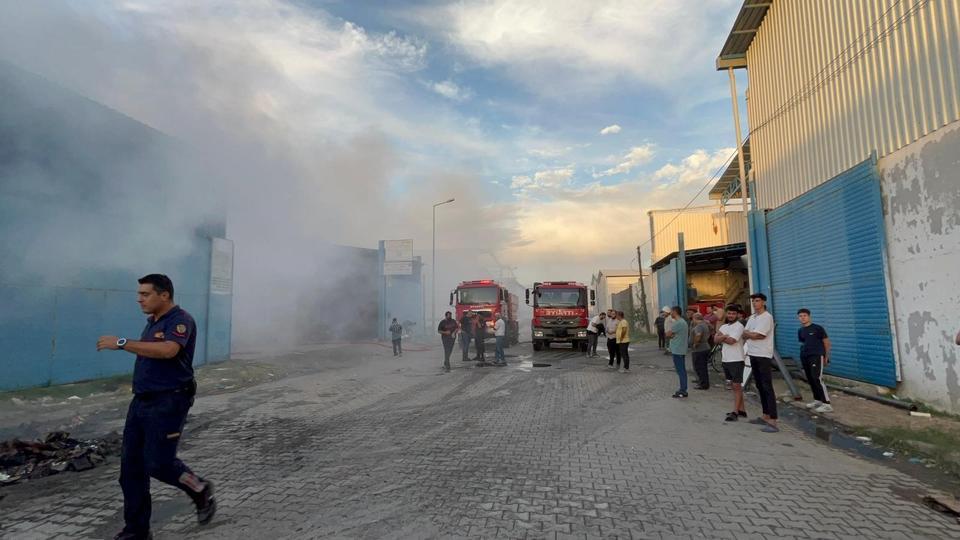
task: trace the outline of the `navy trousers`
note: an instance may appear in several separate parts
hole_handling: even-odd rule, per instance
[[[150,482],[151,477],[181,489],[194,498],[197,493],[180,481],[182,474],[193,474],[187,466],[176,457],[176,452],[188,412],[193,403],[193,397],[185,393],[166,392],[147,397],[135,396],[129,406],[123,436],[120,482],[124,498],[125,531],[145,534],[150,528],[151,509]]]

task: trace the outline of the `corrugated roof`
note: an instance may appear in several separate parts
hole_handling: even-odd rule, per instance
[[[746,254],[746,243],[735,243],[725,245],[685,250],[685,260],[688,265],[704,264],[730,261]],[[667,255],[658,261],[654,262],[651,266],[651,270],[655,271],[665,266],[673,259],[678,257],[678,252],[674,252]]]
[[[744,0],[741,8],[716,62],[716,68],[720,71],[729,67],[738,68],[746,67],[745,58],[746,53],[756,34],[769,8],[775,0]]]
[[[735,157],[711,189],[709,193],[709,198],[715,200],[741,198],[741,193],[739,183],[739,159]],[[751,163],[750,140],[749,136],[743,143],[744,161],[747,172],[751,169]],[[723,195],[727,193],[726,197]]]
[[[598,276],[601,275],[608,277],[631,276],[635,277],[639,275],[639,271],[635,269],[600,269]]]

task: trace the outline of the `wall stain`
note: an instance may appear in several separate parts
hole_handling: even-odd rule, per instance
[[[929,311],[911,313],[908,318],[908,342],[910,346],[907,350],[913,350],[915,355],[923,364],[925,377],[931,381],[936,381],[936,375],[933,369],[929,348],[921,343],[922,338],[926,332],[928,324],[935,325],[937,322]]]

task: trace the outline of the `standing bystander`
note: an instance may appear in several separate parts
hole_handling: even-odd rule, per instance
[[[658,339],[658,349],[665,351],[667,350],[667,342],[665,334],[665,322],[669,316],[669,308],[665,306],[658,315],[654,322]]]
[[[599,335],[603,330],[605,319],[605,314],[601,312],[590,319],[587,329],[588,344],[585,354],[589,357],[596,357],[597,344]]]
[[[682,315],[681,309],[678,305],[671,308],[671,318],[666,322],[667,327],[666,336],[670,339],[669,348],[674,362],[674,366],[679,379],[679,387],[678,391],[674,393],[672,397],[677,398],[688,398],[687,385],[688,383],[687,378],[685,357],[687,352],[688,333],[689,327]]]
[[[505,366],[506,364],[504,348],[506,337],[506,324],[501,313],[497,313],[497,319],[494,325],[495,347],[495,365],[500,366]]]
[[[607,339],[607,347],[609,358],[608,368],[614,368],[614,364],[616,360],[616,367],[619,368],[620,364],[619,350],[617,345],[616,336],[617,323],[616,318],[616,311],[612,309],[608,309],[606,313],[607,315],[606,320],[608,321],[605,325],[605,332]]]
[[[779,432],[777,425],[778,416],[775,391],[773,387],[772,372],[774,349],[774,337],[775,325],[773,317],[766,308],[766,296],[762,293],[755,293],[750,296],[752,305],[752,313],[747,322],[743,336],[746,341],[745,350],[748,356],[762,407],[763,416],[750,421],[750,423],[764,426],[762,431],[769,433]]]
[[[740,305],[727,305],[725,316],[725,324],[721,325],[714,338],[722,346],[722,363],[726,379],[730,381],[734,396],[734,409],[726,415],[726,421],[736,421],[741,417],[748,417],[745,409],[742,385],[746,362],[746,358],[744,354],[742,335],[745,327],[739,320]]]
[[[397,319],[393,318],[389,330],[391,334],[393,350],[393,355],[402,357],[402,346],[401,344],[403,329]]]
[[[630,359],[629,356],[630,332],[630,324],[626,319],[623,311],[617,311],[617,336],[618,356],[623,362],[623,366],[620,370],[621,373],[629,372]]]
[[[479,312],[475,314],[474,321],[474,335],[476,352],[476,356],[475,360],[480,364],[486,364],[485,351],[485,341],[487,333],[486,316],[484,312]]]
[[[823,327],[812,322],[810,309],[802,308],[797,311],[798,318],[802,326],[798,330],[798,339],[801,343],[801,349],[800,354],[802,366],[809,385],[814,396],[814,400],[806,405],[807,409],[812,409],[819,414],[833,412],[827,388],[823,380],[823,371],[829,363],[831,345],[828,335]]]
[[[703,315],[697,312],[693,316],[693,326],[690,333],[691,337],[691,350],[693,365],[699,382],[695,388],[701,390],[708,390],[710,385],[709,378],[708,364],[710,351],[710,346],[709,341],[712,334],[710,326],[705,320]]]
[[[473,326],[474,324],[473,313],[467,309],[462,316],[459,322],[460,327],[459,332],[462,354],[462,361],[466,363],[469,359],[469,351],[471,343],[473,340]]]

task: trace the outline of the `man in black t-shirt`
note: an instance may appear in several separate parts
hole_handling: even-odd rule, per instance
[[[800,357],[805,374],[814,396],[814,400],[805,406],[819,413],[825,413],[833,411],[825,384],[822,380],[823,370],[829,362],[829,356],[831,344],[827,334],[823,327],[812,322],[810,310],[806,308],[800,308],[797,313],[802,326],[798,330],[798,339],[801,343]]]
[[[455,343],[458,326],[457,321],[453,319],[451,312],[447,311],[444,319],[438,324],[438,333],[440,334],[444,350],[444,370],[450,372],[450,357]]]
[[[465,311],[459,322],[460,327],[459,331],[462,353],[462,361],[465,362],[469,360],[469,350],[473,337],[473,330],[474,322],[473,313],[470,311]]]

